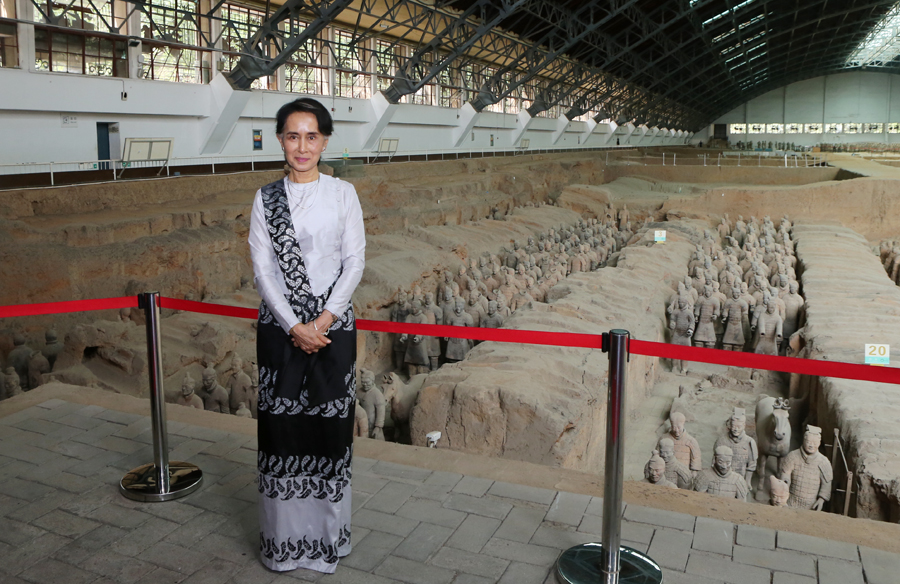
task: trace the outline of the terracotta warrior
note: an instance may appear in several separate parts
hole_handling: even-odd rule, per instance
[[[379,440],[384,440],[383,428],[385,419],[386,405],[386,401],[381,391],[375,383],[375,377],[373,372],[362,368],[360,376],[361,381],[360,386],[357,392],[358,404],[365,412],[366,418],[367,437]]]
[[[368,422],[365,410],[362,407],[358,401],[356,401],[355,406],[354,425],[354,429],[353,433],[354,437],[368,437],[369,435]]]
[[[27,345],[25,336],[21,333],[14,333],[13,340],[14,347],[8,355],[7,360],[8,365],[13,367],[19,376],[19,386],[26,391],[31,388],[28,384],[28,366],[33,350]]]
[[[28,363],[28,377],[29,387],[33,389],[42,385],[47,381],[46,375],[51,371],[49,362],[42,352],[34,350]]]
[[[676,458],[685,465],[694,473],[699,472],[702,468],[700,447],[696,439],[685,430],[685,417],[683,413],[679,412],[672,412],[669,417],[670,425],[670,431],[662,438],[669,438],[673,441],[675,454]],[[660,450],[660,445],[658,442],[656,450]]]
[[[19,376],[14,367],[11,366],[6,368],[5,375],[0,376],[0,378],[3,378],[4,391],[5,389],[3,399],[6,399],[14,397],[22,393],[22,390],[20,385]]]
[[[765,312],[757,311],[758,316],[754,318],[754,325],[750,330],[758,332],[758,338],[754,352],[758,354],[773,355],[777,355],[780,344],[783,339],[783,322],[781,317],[777,312],[775,303],[771,297],[764,298]]]
[[[693,310],[693,298],[686,288],[684,282],[678,282],[676,292],[670,296],[667,308],[667,314],[671,315],[677,307],[679,299],[685,299],[692,312]]]
[[[714,460],[712,468],[701,471],[695,479],[694,491],[703,492],[723,498],[746,500],[749,490],[745,479],[731,469],[732,461],[732,450],[726,446],[720,446],[715,449]]]
[[[447,345],[445,355],[446,361],[460,361],[464,359],[471,347],[470,343],[467,339],[452,338],[446,337]],[[464,302],[462,298],[456,298],[454,309],[447,320],[446,324],[453,326],[463,326],[472,327],[474,324],[471,316],[464,311]]]
[[[800,318],[804,307],[805,301],[799,293],[799,283],[792,280],[789,284],[789,292],[783,299],[786,309],[786,313],[783,325],[783,336],[786,340],[798,330]]]
[[[744,478],[748,486],[751,484],[751,478],[757,467],[758,449],[756,441],[745,433],[746,421],[745,412],[743,408],[736,407],[733,414],[726,423],[728,430],[727,434],[719,437],[715,443],[715,448],[726,446],[732,450],[732,470]]]
[[[229,399],[227,392],[218,382],[215,369],[210,366],[202,372],[202,385],[204,405],[205,410],[226,414],[230,412]]]
[[[618,213],[618,228],[621,230],[625,230],[626,226],[629,221],[629,217],[630,215],[626,205],[623,204],[623,208]]]
[[[487,314],[481,322],[481,327],[490,328],[501,328],[503,324],[503,317],[498,310],[498,304],[496,300],[489,301]]]
[[[204,409],[204,405],[202,400],[195,392],[195,381],[188,372],[185,376],[182,383],[181,393],[176,399],[177,404],[198,409]]]
[[[666,478],[666,462],[660,457],[659,452],[654,450],[648,463],[648,475],[643,481],[663,487],[672,488],[677,488],[677,485]]]
[[[58,355],[63,351],[64,345],[58,341],[58,336],[55,330],[49,328],[45,333],[45,347],[43,350],[43,355],[47,358],[52,372],[52,370]]]
[[[673,440],[669,437],[663,437],[659,442],[659,454],[665,463],[665,475],[667,480],[676,484],[679,489],[693,490],[693,475],[687,466],[675,457],[675,445]]]
[[[692,337],[694,333],[695,319],[694,314],[686,298],[682,297],[677,300],[677,307],[672,313],[669,322],[669,327],[672,331],[672,344],[686,346],[690,346]],[[673,360],[673,370],[677,369],[679,372],[684,373],[684,367],[683,360]]]
[[[226,382],[226,389],[229,394],[229,406],[231,413],[236,415],[241,403],[246,404],[249,411],[252,388],[252,383],[250,377],[243,371],[243,361],[239,355],[234,354],[232,358],[230,377]]]
[[[404,363],[408,368],[408,374],[411,377],[419,373],[427,373],[430,368],[430,362],[428,353],[429,345],[427,338],[421,335],[412,335],[402,334],[399,341],[407,347],[404,356]],[[413,300],[411,306],[412,306],[411,313],[407,315],[405,322],[412,324],[428,324],[428,317],[424,314],[422,304],[419,300]]]
[[[703,289],[703,296],[699,299],[694,308],[694,314],[697,322],[693,338],[694,345],[700,347],[714,348],[716,343],[715,321],[719,317],[721,310],[719,299],[713,296],[713,287],[707,284]]]
[[[790,452],[787,456],[782,459],[779,468],[779,478],[789,484],[790,495],[787,506],[796,508],[821,511],[825,502],[830,500],[833,474],[831,465],[827,457],[817,451],[821,443],[821,428],[809,425],[806,429],[801,448]]]
[[[397,300],[391,310],[391,321],[396,322],[404,323],[411,310],[406,292],[401,289],[398,293]],[[395,335],[393,346],[394,368],[398,370],[402,368],[406,351],[406,343],[403,335]],[[462,268],[464,274],[465,268]]]
[[[458,287],[460,291],[467,289],[470,278],[468,277],[467,272],[465,265],[459,267],[458,272],[454,280]]]
[[[452,313],[455,305],[454,294],[451,286],[445,286],[442,291],[440,307],[442,314],[442,321],[438,324],[447,324],[447,320]]]
[[[464,311],[472,317],[474,327],[480,327],[482,318],[487,312],[483,311],[480,303],[481,295],[477,290],[473,290],[470,295],[466,300],[466,304]]]
[[[423,306],[423,310],[426,315],[428,324],[443,324],[443,312],[440,306],[434,303],[434,296],[431,292],[425,294],[425,302]],[[438,368],[438,362],[441,352],[440,341],[439,337],[427,337],[429,362],[430,370],[433,371]]]
[[[722,340],[723,349],[734,351],[742,351],[745,344],[744,327],[744,323],[749,314],[749,307],[746,301],[741,298],[741,293],[740,288],[735,287],[731,289],[731,297],[726,302],[723,311],[723,321],[726,325]]]

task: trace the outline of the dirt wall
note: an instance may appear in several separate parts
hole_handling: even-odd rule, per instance
[[[738,214],[761,217],[768,214],[775,220],[783,214],[811,223],[828,224],[846,227],[862,234],[871,241],[894,237],[900,229],[900,200],[897,196],[898,182],[893,180],[869,178],[858,178],[853,180],[824,182],[797,186],[741,186],[727,185],[705,188],[699,185],[677,192],[652,192],[654,200],[661,201],[657,217],[716,218],[727,212],[734,220]],[[614,189],[617,182],[602,186],[607,189]]]
[[[611,182],[619,178],[628,177],[646,178],[657,181],[705,184],[714,183],[727,184],[774,185],[802,185],[833,180],[837,178],[839,170],[831,167],[788,168],[776,166],[765,166],[761,167],[751,166],[716,166],[712,158],[705,167],[695,156],[690,163],[674,166],[662,166],[657,154],[645,167],[638,159],[631,164],[611,164],[605,173],[606,182]]]
[[[862,363],[865,343],[900,344],[900,290],[887,276],[878,258],[868,246],[864,237],[846,228],[801,224],[794,227],[798,254],[803,264],[802,283],[807,303],[805,346],[802,356],[823,360]],[[860,487],[854,508],[856,516],[897,522],[900,491],[900,430],[900,389],[894,385],[829,378],[805,379],[808,390],[809,423],[823,427],[823,443],[831,442],[834,428],[839,428],[847,450],[850,467],[858,476]]]

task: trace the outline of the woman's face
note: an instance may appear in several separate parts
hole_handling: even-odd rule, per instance
[[[286,161],[292,170],[292,178],[296,178],[295,174],[304,175],[317,168],[321,154],[328,142],[328,138],[320,133],[315,115],[307,112],[295,112],[287,118],[282,134],[278,138],[284,149]]]

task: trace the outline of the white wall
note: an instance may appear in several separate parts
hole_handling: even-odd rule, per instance
[[[127,138],[175,138],[173,158],[199,157],[207,138],[203,121],[216,114],[210,86],[135,79],[114,79],[0,68],[0,164],[40,163],[97,160],[96,122],[119,122],[122,146]],[[478,115],[471,135],[456,148],[454,135],[460,122],[459,110],[402,103],[381,136],[400,139],[399,154],[430,151],[512,150],[518,121],[516,115],[485,112]],[[253,91],[221,152],[221,156],[280,155],[280,148],[274,136],[274,118],[279,106],[300,96],[281,92]],[[353,154],[362,154],[362,144],[375,115],[371,101],[314,96],[330,109],[335,120],[335,132],[329,143],[328,154],[338,158],[346,147]],[[522,138],[530,140],[530,149],[568,148],[614,146],[615,138],[606,143],[608,127],[600,123],[586,141],[587,122],[571,122],[562,137],[554,144],[554,132],[558,126],[557,119],[535,118]],[[657,138],[639,141],[635,138],[621,140],[621,146],[683,143],[685,139]],[[252,129],[263,129],[263,151],[253,152],[252,146]],[[62,127],[62,114],[75,114],[78,120],[77,128]],[[120,99],[123,91],[127,91],[127,102]]]
[[[720,124],[749,123],[883,123],[885,132],[878,134],[767,134],[729,135],[729,141],[784,141],[809,146],[825,143],[833,144],[867,142],[900,143],[900,134],[887,134],[888,122],[900,122],[900,79],[891,74],[861,71],[855,71],[805,80],[771,91],[737,107],[714,122]]]

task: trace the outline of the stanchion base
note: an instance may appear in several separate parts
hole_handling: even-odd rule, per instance
[[[557,561],[556,572],[557,581],[561,584],[662,584],[663,576],[660,566],[647,556],[631,548],[623,546],[620,549],[620,570],[618,574],[608,574],[602,571],[603,548],[601,543],[588,543],[570,548],[562,553]]]
[[[168,492],[162,493],[157,482],[156,464],[151,463],[136,468],[127,473],[120,483],[119,490],[124,497],[137,501],[148,502],[161,502],[181,498],[195,491],[201,486],[203,478],[202,472],[197,466],[190,463],[175,461],[170,461],[168,466],[170,481],[170,487]]]

